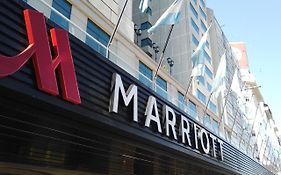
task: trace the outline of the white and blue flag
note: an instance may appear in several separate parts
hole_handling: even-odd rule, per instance
[[[175,0],[173,3],[164,13],[157,21],[148,31],[150,33],[154,31],[155,31],[156,28],[162,25],[172,25],[178,23],[180,20],[182,4],[183,4],[183,0]]]
[[[231,85],[231,91],[235,93],[236,93],[237,97],[237,103],[241,111],[242,110],[244,113],[245,109],[245,90],[241,89],[240,86],[240,82],[238,76],[239,69],[237,68],[236,67],[235,73],[234,73]]]
[[[238,71],[239,71],[237,67],[235,71],[236,72],[234,72],[232,81],[231,86],[231,91],[236,93],[238,97],[240,95],[241,91],[239,81],[238,75]]]
[[[220,63],[217,70],[214,81],[213,81],[211,93],[212,92],[216,98],[220,95],[218,94],[223,91],[224,89],[225,91],[225,83],[224,79],[226,74],[226,57],[225,53],[224,53],[221,58]]]
[[[139,9],[140,9],[143,14],[149,6],[148,3],[149,5],[149,0],[141,0],[139,7]]]
[[[205,49],[208,36],[209,31],[212,24],[211,24],[204,34],[199,43],[194,53],[193,53],[191,58],[192,58],[193,67],[191,75],[191,77],[198,76],[203,76],[205,71],[204,69],[205,67],[204,61],[205,61],[204,53],[204,49]]]

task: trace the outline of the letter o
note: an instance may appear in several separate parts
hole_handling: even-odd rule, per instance
[[[207,133],[205,129],[201,129],[200,136],[201,145],[203,150],[205,154],[208,154],[210,149],[209,138]],[[204,143],[204,136],[206,139],[206,141],[207,143],[205,147]]]

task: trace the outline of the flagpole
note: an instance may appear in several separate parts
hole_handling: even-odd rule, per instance
[[[115,35],[117,31],[120,24],[120,22],[126,7],[128,2],[128,0],[126,0],[126,1],[121,12],[121,13],[115,26],[112,34],[109,40],[109,42],[107,46],[107,50],[106,55],[107,59],[109,56],[109,49],[113,41]]]
[[[254,128],[255,122],[256,124],[256,118],[258,117],[256,117],[258,110],[259,105],[260,105],[259,103],[258,106],[257,106],[255,114],[252,128],[250,132],[250,136],[247,144],[246,152],[248,152],[249,144],[250,146],[250,141],[252,136],[251,135]]]
[[[201,54],[199,53],[203,51],[201,50],[204,50],[206,41],[207,41],[208,33],[210,29],[210,28],[212,25],[212,20],[210,25],[204,34],[199,43],[194,53],[192,54],[191,59],[193,59],[193,56],[196,55],[197,59],[197,60],[194,64],[192,68],[192,70],[190,78],[188,82],[186,91],[184,95],[184,99],[186,100],[186,95],[187,97],[188,92],[194,77],[198,76],[198,71],[195,76],[193,73],[195,67],[197,67],[202,64],[205,65],[199,60],[201,60],[200,56]],[[186,28],[187,30],[187,27]]]
[[[260,132],[261,127],[259,126],[258,132],[256,136],[255,142],[257,142],[258,138],[259,134],[260,136],[261,130]],[[266,128],[267,130],[268,123],[267,121]],[[253,155],[254,157],[254,153],[253,151]],[[263,140],[262,143],[263,145]],[[254,148],[256,147],[255,145]],[[258,153],[259,155],[259,150]],[[261,144],[261,146],[262,146],[262,145]],[[261,149],[261,148],[260,147],[260,149]]]
[[[260,126],[257,134],[256,137],[256,138],[254,142],[255,143],[257,142],[258,138],[258,137],[260,134]],[[257,146],[257,145],[258,144],[254,144],[254,147],[252,156],[253,158],[255,154],[255,150]]]
[[[263,158],[264,157],[266,150],[267,146],[270,136],[268,136],[265,146],[263,154]]]
[[[232,128],[231,129],[231,135],[232,137],[232,133],[234,129],[235,124],[237,120],[237,115],[239,111],[240,107],[239,109],[239,104],[236,105],[238,105],[237,108],[235,115],[235,116]],[[244,83],[242,88],[242,92],[244,88],[246,84],[246,83]],[[233,81],[232,79],[232,85],[233,83],[234,79]],[[240,96],[237,97],[240,98]],[[243,105],[245,104],[244,102]],[[240,142],[239,145],[240,147]]]
[[[244,129],[243,131],[240,138],[239,143],[239,149],[240,147],[240,146],[244,132]],[[253,93],[252,95],[250,100],[252,100],[253,96]],[[246,85],[245,83],[244,86]],[[245,104],[246,106],[246,103]],[[248,119],[247,118],[247,120],[248,120]],[[252,132],[252,131],[251,130],[251,132]],[[247,151],[247,150],[246,149],[246,151]]]
[[[240,145],[244,134],[244,130],[247,130],[243,128],[240,138],[239,143],[239,147],[240,149]]]
[[[244,130],[247,130],[243,128],[240,138],[239,143],[238,147],[239,145],[239,150],[240,148],[241,142],[244,134]]]
[[[258,152],[258,155],[260,155],[262,148],[263,145],[265,140],[262,140],[261,146]],[[266,138],[266,142],[265,142],[267,145],[267,142],[269,138],[269,136]],[[266,145],[264,146],[266,147]]]
[[[254,125],[256,121],[256,117],[257,119],[256,115],[257,117],[258,108],[260,105],[260,103],[259,103],[256,109],[255,115],[254,118],[253,125],[251,130],[251,134],[254,128]],[[247,148],[246,150],[248,153],[248,148],[250,143],[251,137],[250,135],[249,140],[247,144]],[[252,93],[251,99],[251,101],[254,95],[254,93]],[[258,87],[254,87],[254,88],[258,88],[261,86],[256,86]],[[249,87],[248,89],[250,89]],[[253,89],[252,87],[251,89]]]
[[[203,113],[203,117],[206,115],[208,106],[210,102],[211,98],[211,97],[213,94],[213,92],[210,93],[212,94],[210,94],[206,105]]]
[[[268,153],[269,151],[267,159],[271,162],[270,157],[271,159],[270,155],[271,156],[272,149],[272,145],[270,143],[270,147],[269,145],[268,150],[269,148]]]
[[[184,99],[187,103],[187,96],[189,89],[190,88],[194,77],[192,75],[192,70],[191,72],[191,77],[190,77],[188,82],[186,91],[184,95]],[[189,32],[188,28],[189,24],[189,20],[186,20],[185,31],[187,34]],[[188,47],[190,44],[189,45],[189,40],[187,36],[186,38],[186,42],[187,42],[186,46]],[[188,4],[188,3],[187,1],[185,6],[189,5]],[[192,68],[194,67],[192,66],[191,66]]]
[[[163,61],[164,55],[165,52],[171,36],[172,30],[173,32],[174,24],[172,24],[170,28],[170,30],[166,41],[160,57],[160,61],[159,62],[155,73],[153,79],[154,84],[159,70]]]
[[[233,132],[236,121],[238,112],[239,112],[239,107],[237,107],[237,109],[235,113],[235,116],[232,127],[231,128],[231,133],[230,131],[232,137],[232,132]]]
[[[263,152],[263,158],[264,156],[266,149],[269,139],[269,135],[268,135],[266,140],[265,145]]]
[[[268,129],[269,121],[267,120],[266,126],[265,130],[267,131]],[[259,153],[258,154],[262,153],[261,152],[261,150],[263,143],[265,140],[263,140],[261,146],[259,150]],[[269,138],[269,137],[268,136],[268,138]],[[267,142],[267,141],[266,140],[266,142]]]
[[[230,88],[229,88],[227,93],[225,97],[225,102],[222,110],[221,117],[219,123],[221,124],[223,117],[225,109],[227,102],[228,97],[231,91],[231,87],[232,83],[231,82]]]
[[[239,111],[239,107],[238,106],[235,114],[234,122],[231,129],[231,137],[232,135],[233,130],[234,132],[234,127],[237,120],[237,116]],[[239,142],[239,149],[240,147],[241,140],[244,132],[244,130],[243,128]],[[245,103],[244,102],[244,104],[245,104]]]
[[[186,98],[190,87],[191,87],[191,84],[193,80],[194,76],[191,76],[189,80],[188,85],[186,91],[184,95],[184,100],[188,99]]]

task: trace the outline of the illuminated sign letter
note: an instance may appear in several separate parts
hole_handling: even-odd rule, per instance
[[[147,104],[145,113],[146,117],[145,125],[146,127],[150,127],[150,124],[151,120],[157,123],[158,132],[162,133],[161,125],[159,116],[158,112],[157,105],[155,97],[151,96],[149,96],[148,102]],[[151,113],[153,113],[153,109],[154,107],[155,115],[155,116]]]
[[[212,145],[211,143],[212,147],[212,153],[215,158],[216,156],[216,152],[215,149],[216,151],[215,147],[216,149],[215,145],[215,141],[216,137],[214,135],[210,134],[210,137],[212,141]]]
[[[193,125],[194,135],[195,148],[198,149],[198,135],[197,128],[198,130],[197,125],[197,124],[194,123]]]
[[[36,76],[37,84],[38,88],[43,91],[53,95],[59,95],[56,76],[56,70],[58,70],[57,72],[60,77],[60,82],[62,93],[64,99],[71,102],[75,104],[80,104],[81,102],[77,83],[73,61],[68,38],[68,33],[61,29],[50,29],[51,39],[55,54],[55,58],[53,60],[50,48],[49,43],[47,31],[45,23],[45,19],[43,14],[32,10],[24,10],[24,15],[29,43],[29,45],[27,48],[17,55],[12,57],[0,56],[0,77],[5,77],[12,74],[16,72],[32,57]]]
[[[208,154],[210,149],[209,138],[207,133],[205,129],[201,128],[200,137],[201,145],[203,150],[205,154]],[[206,146],[204,143],[204,136],[205,138],[206,142]]]
[[[164,104],[163,107],[163,118],[165,121],[164,120],[166,132],[167,137],[168,136],[170,136],[169,127],[172,129],[174,139],[178,140],[177,139],[177,136],[175,128],[176,123],[176,119],[174,110],[170,107]],[[171,116],[172,118],[170,121],[169,117]],[[170,113],[171,115],[169,115]]]
[[[133,99],[133,120],[136,122],[138,122],[138,109],[137,105],[138,101],[137,91],[138,93],[137,86],[133,85],[133,84],[129,86],[128,91],[127,89],[126,93],[123,85],[122,80],[120,75],[114,72],[111,84],[111,91],[113,91],[110,98],[109,112],[113,112],[118,113],[119,95],[120,90],[121,92],[121,94],[126,107],[127,106],[128,106],[131,100]]]
[[[222,148],[223,144],[223,141],[219,139],[218,140],[218,141],[220,149],[220,157],[222,161],[223,159],[223,146]]]
[[[190,132],[190,128],[189,123],[187,119],[187,118],[182,115],[181,116],[180,130],[180,134],[182,137],[182,143],[186,144],[184,143],[186,143],[186,139],[187,137],[188,145],[191,146],[191,142],[189,134]]]

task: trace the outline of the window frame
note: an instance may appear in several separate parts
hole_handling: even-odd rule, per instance
[[[199,45],[199,41],[194,35],[193,33],[192,35],[192,40],[193,44],[197,47]]]
[[[107,33],[94,22],[90,19],[88,18],[87,22],[87,26],[86,31],[89,35],[96,39],[98,42],[92,40],[92,38],[87,35],[86,34],[85,43],[88,45],[104,56],[106,56],[106,49],[103,47],[99,46],[99,43],[100,43],[106,47],[108,44],[110,37]]]
[[[189,5],[191,10],[193,14],[196,18],[197,20],[199,18],[198,13],[190,1],[190,5]]]
[[[191,20],[191,24],[193,28],[197,33],[198,35],[199,33],[199,28],[195,21],[194,21],[192,17],[190,18]]]
[[[53,0],[52,3],[52,8],[56,9],[60,14],[69,19],[70,19],[72,11],[72,4],[70,3],[66,0]],[[68,31],[69,29],[69,22],[65,20],[65,19],[55,12],[56,11],[51,10],[50,19],[56,23],[58,25],[64,29]]]

